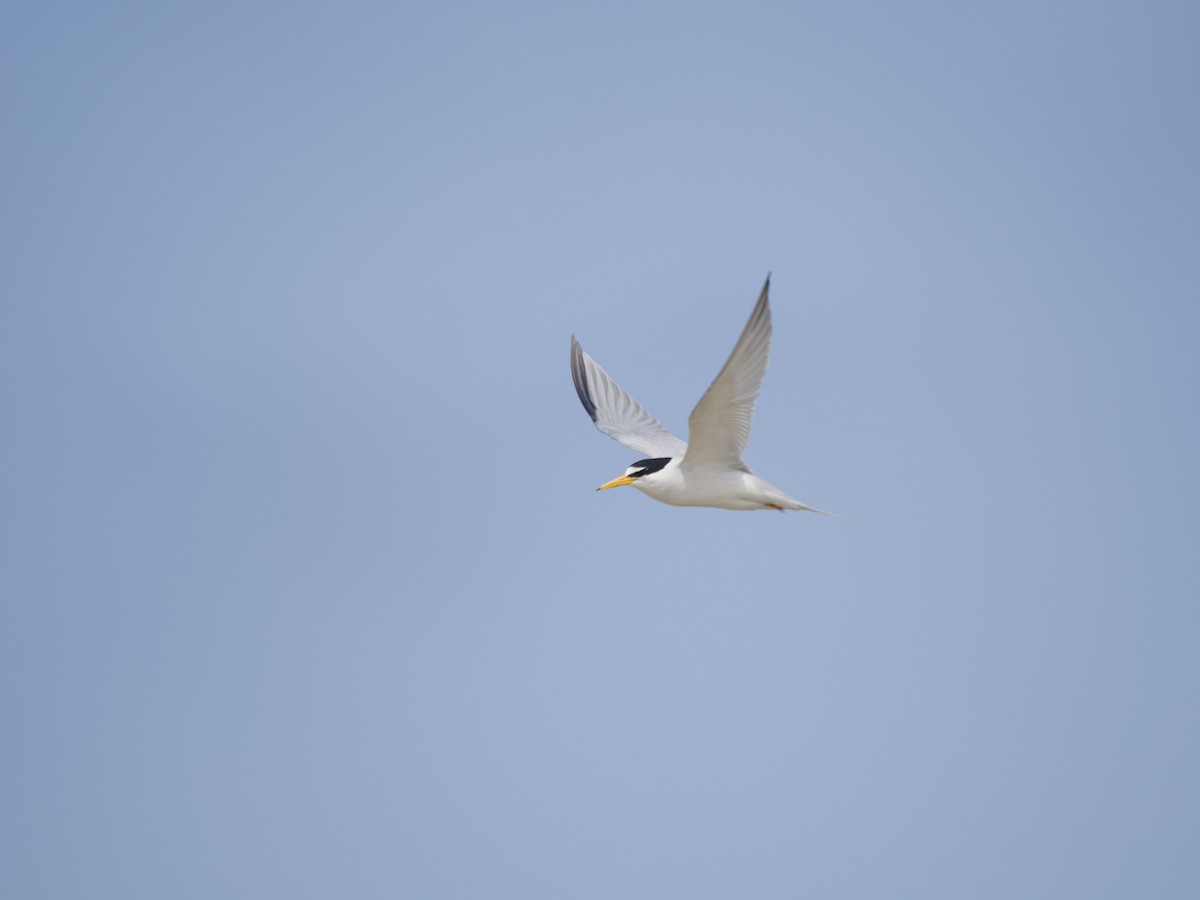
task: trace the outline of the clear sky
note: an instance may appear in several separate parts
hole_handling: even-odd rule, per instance
[[[1200,897],[1200,539],[1200,353],[1200,13],[1195,3],[447,3],[20,4],[7,11],[0,39],[4,163],[0,170],[0,503],[1,896],[16,898],[1083,898]],[[789,494],[847,517],[670,508],[629,489],[594,493],[637,457],[594,430],[570,386],[570,335],[677,434],[734,342],[770,269],[775,344],[746,461]]]

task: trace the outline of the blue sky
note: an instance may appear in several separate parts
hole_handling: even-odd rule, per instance
[[[0,38],[0,87],[6,126],[0,343],[4,528],[0,690],[8,761],[0,774],[1,894],[16,897],[640,897],[1185,898],[1200,891],[1197,502],[1200,173],[1193,4],[446,4],[37,5],[12,12]],[[569,335],[676,433],[731,348],[770,269],[775,344],[746,460],[793,496],[848,518],[669,508],[630,490],[594,493],[635,457],[593,430],[569,382]]]

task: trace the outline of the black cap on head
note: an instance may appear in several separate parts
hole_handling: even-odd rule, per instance
[[[671,461],[671,457],[660,458],[644,459],[631,464],[630,468],[641,470],[630,473],[633,478],[641,477],[661,470]]]

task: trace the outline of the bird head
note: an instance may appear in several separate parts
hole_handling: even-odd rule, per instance
[[[600,486],[597,490],[603,490],[633,484],[640,479],[648,476],[653,477],[654,474],[659,472],[671,461],[670,457],[639,460],[628,467],[623,475]]]

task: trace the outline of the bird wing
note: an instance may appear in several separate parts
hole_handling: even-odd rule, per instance
[[[673,435],[617,384],[581,347],[573,336],[571,342],[571,368],[573,381],[581,403],[599,430],[620,443],[650,458],[682,457],[687,444]]]
[[[745,327],[726,364],[695,407],[689,419],[689,440],[683,466],[689,468],[718,466],[722,468],[746,469],[741,458],[749,438],[753,412],[766,369],[772,328],[768,297],[770,278],[769,274],[756,304]]]

